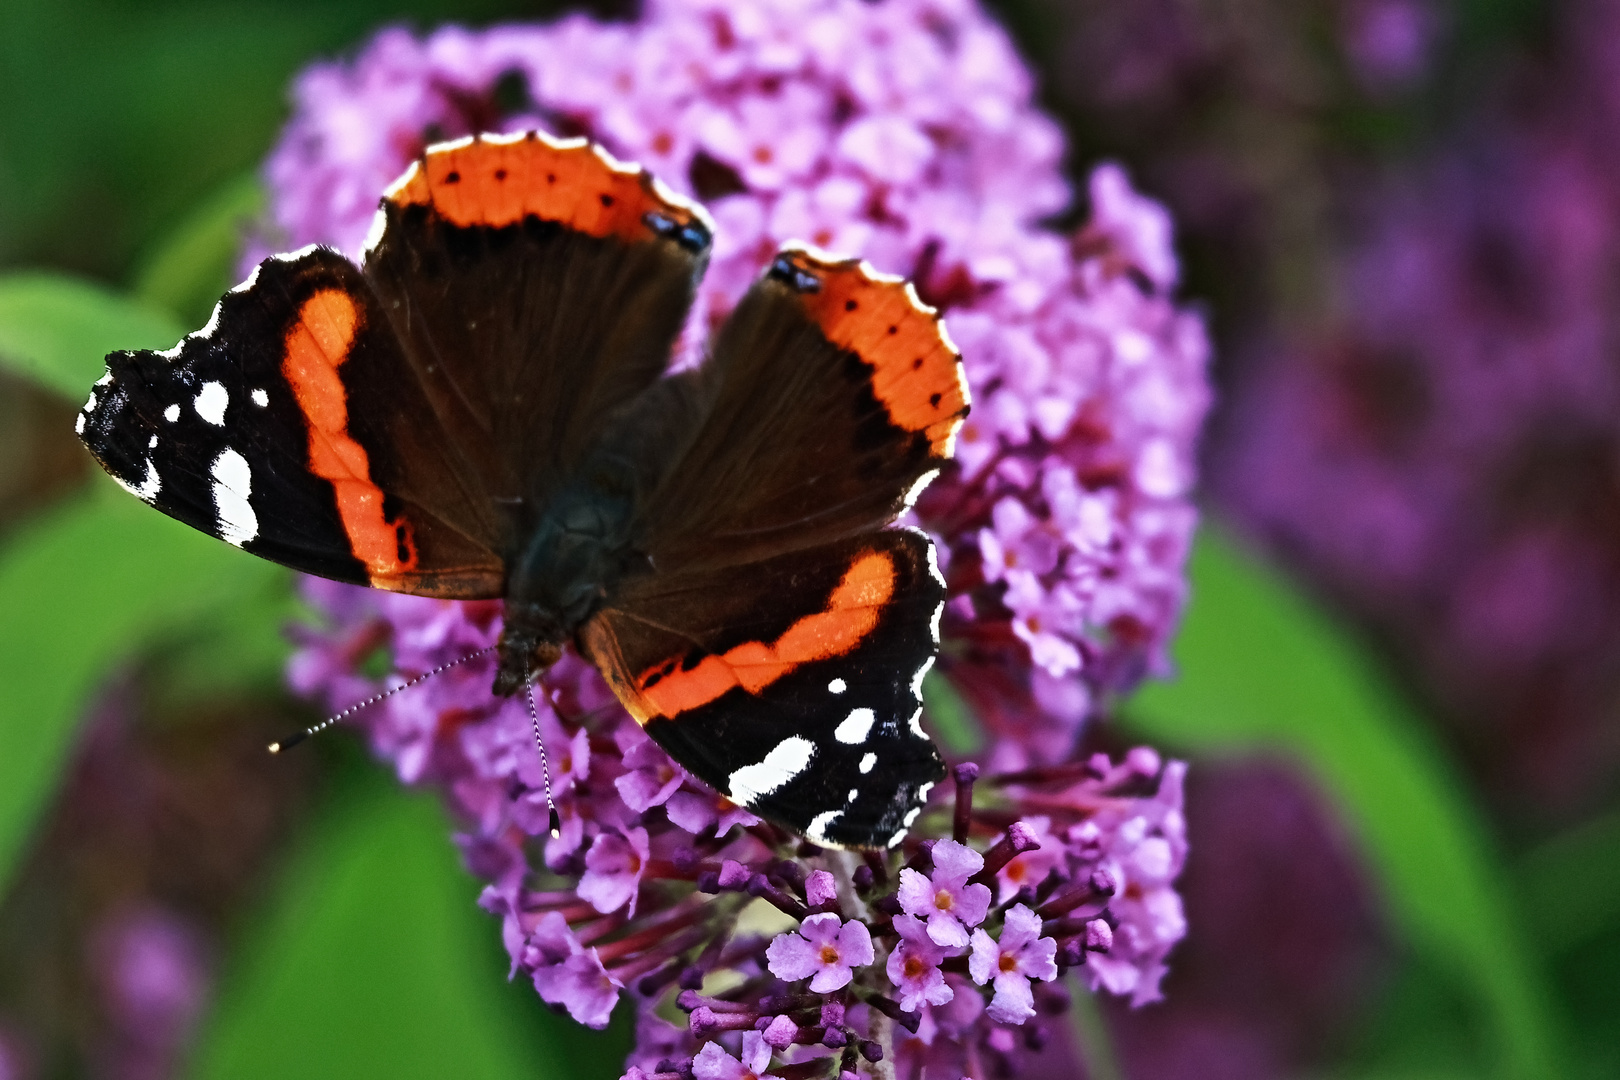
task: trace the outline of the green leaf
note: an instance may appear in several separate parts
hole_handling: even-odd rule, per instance
[[[922,694],[930,727],[952,755],[958,756],[972,754],[981,748],[985,741],[983,730],[971,707],[947,677],[937,671],[932,671],[924,678]]]
[[[317,827],[293,859],[267,913],[251,922],[239,958],[228,967],[219,1004],[189,1074],[196,1080],[371,1077],[494,1080],[510,1077],[617,1077],[622,1070],[623,1031],[598,1034],[545,1012],[526,982],[506,983],[497,922],[475,907],[479,884],[459,868],[448,824],[432,799],[405,794],[377,772],[344,793],[337,805],[317,809]]]
[[[1552,952],[1566,952],[1620,925],[1620,811],[1613,811],[1542,844],[1520,862],[1518,878],[1525,896],[1524,909],[1536,912],[1535,929],[1541,942]]]
[[[1476,809],[1442,751],[1364,650],[1275,573],[1242,552],[1218,531],[1205,528],[1192,558],[1193,599],[1177,642],[1178,678],[1143,689],[1126,711],[1137,734],[1200,752],[1280,750],[1301,760],[1336,802],[1378,876],[1390,917],[1405,939],[1443,968],[1476,1003],[1495,1041],[1486,1059],[1508,1078],[1562,1077],[1563,1039],[1544,975],[1532,955],[1507,890],[1513,879],[1500,863]]]
[[[0,672],[4,672],[4,692],[0,694],[0,885],[2,889],[67,757],[80,718],[100,683],[135,653],[202,615],[234,608],[285,585],[285,572],[166,517],[106,484],[99,483],[20,529],[0,551],[0,596],[7,608],[0,622]]]
[[[171,347],[185,332],[171,314],[118,295],[88,281],[57,273],[22,272],[0,276],[0,364],[57,392],[76,404],[84,400],[94,382],[104,374],[106,353],[122,349],[151,349]]]
[[[263,212],[266,202],[265,191],[254,173],[234,178],[206,199],[147,257],[136,273],[133,292],[143,303],[175,313],[191,325],[200,325],[223,292],[237,279],[236,268],[245,228]]]

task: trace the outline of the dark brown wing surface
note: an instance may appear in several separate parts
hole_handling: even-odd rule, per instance
[[[582,463],[614,414],[658,379],[667,364],[707,257],[712,232],[703,211],[664,191],[640,168],[621,165],[584,140],[561,143],[534,132],[509,137],[487,136],[434,148],[393,188],[383,202],[381,237],[368,253],[366,267],[431,412],[415,419],[463,457],[462,473],[482,483],[497,504],[526,500],[530,510]]]
[[[968,392],[958,356],[938,318],[901,279],[879,276],[859,261],[831,261],[792,247],[784,250],[723,326],[701,378],[709,409],[701,429],[643,514],[645,545],[660,570],[716,568],[831,542],[890,523],[951,454],[956,431],[968,409]]]

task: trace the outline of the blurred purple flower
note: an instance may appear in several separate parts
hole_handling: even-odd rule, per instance
[[[1352,0],[1344,6],[1342,18],[1343,46],[1358,79],[1367,90],[1377,93],[1406,89],[1424,74],[1432,55],[1440,27],[1438,14],[1426,0]]]
[[[1276,342],[1235,388],[1232,414],[1213,457],[1219,497],[1257,534],[1304,566],[1348,605],[1375,620],[1419,666],[1443,714],[1493,732],[1467,740],[1493,782],[1552,806],[1574,807],[1610,782],[1620,764],[1609,730],[1620,658],[1620,469],[1620,372],[1610,360],[1617,324],[1612,296],[1620,239],[1620,176],[1609,149],[1614,120],[1613,57],[1602,54],[1620,26],[1612,5],[1581,3],[1564,10],[1558,62],[1529,105],[1509,118],[1486,113],[1431,153],[1360,196],[1359,232],[1333,252],[1339,317],[1315,332]]]
[[[592,903],[600,913],[609,914],[625,907],[628,917],[634,917],[636,898],[642,875],[650,855],[646,829],[631,827],[622,832],[605,831],[597,835],[584,859],[585,870],[580,879],[578,890],[580,897]],[[636,809],[627,798],[626,808]]]
[[[90,960],[99,978],[102,1005],[116,1033],[104,1056],[107,1075],[126,1080],[155,1080],[172,1074],[207,1003],[212,982],[202,930],[182,917],[163,908],[149,907],[114,912],[90,933]]]
[[[31,1075],[26,1056],[19,1040],[15,1039],[8,1030],[0,1029],[0,1080],[24,1080]]]

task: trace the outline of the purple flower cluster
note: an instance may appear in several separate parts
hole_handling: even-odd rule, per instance
[[[482,904],[501,919],[513,964],[547,1001],[598,1027],[626,992],[640,1005],[632,1075],[795,1076],[832,1055],[843,1073],[890,1054],[983,1076],[985,1063],[1043,1043],[1039,1016],[1064,1010],[1059,972],[1082,970],[1093,986],[1143,1002],[1156,998],[1167,951],[1186,931],[1173,881],[1185,855],[1180,766],[1149,751],[1071,761],[1082,721],[1105,699],[1158,669],[1184,598],[1195,438],[1209,399],[1205,326],[1172,299],[1177,273],[1168,215],[1110,165],[1091,174],[1089,222],[1071,236],[1038,226],[1068,203],[1059,130],[1032,105],[1030,80],[1003,32],[966,0],[665,1],[628,25],[569,18],[555,24],[378,36],[353,63],[316,65],[296,85],[296,113],[268,168],[283,243],[325,242],[357,254],[379,193],[427,143],[473,131],[530,128],[590,136],[707,204],[718,223],[715,250],[677,363],[689,363],[782,241],[806,240],[908,276],[946,318],[962,351],[976,406],[958,441],[959,466],[931,486],[915,515],[936,538],[951,594],[938,670],[983,723],[990,776],[959,766],[955,809],[929,808],[913,840],[886,856],[823,851],[786,835],[686,777],[619,707],[594,670],[569,654],[548,673],[539,712],[562,827],[554,838],[525,703],[491,698],[489,657],[468,661],[355,717],[405,783],[435,785],[462,822],[466,863],[489,883]],[[294,687],[341,710],[382,686],[357,672],[384,647],[403,678],[433,670],[494,644],[501,608],[377,594],[314,582],[308,594],[328,625],[306,631],[290,671]]]
[[[1092,986],[1144,1002],[1156,999],[1167,951],[1186,931],[1174,882],[1186,853],[1181,766],[1140,748],[1118,763],[1101,754],[1081,763],[980,777],[975,765],[957,765],[954,807],[932,806],[918,831],[953,836],[880,855],[825,851],[787,835],[707,790],[669,761],[616,704],[594,669],[567,655],[548,675],[540,722],[555,765],[553,788],[562,819],[552,838],[526,706],[488,693],[494,660],[483,655],[358,714],[375,753],[393,762],[403,781],[437,786],[465,830],[457,837],[469,867],[489,882],[480,903],[500,918],[514,973],[531,978],[540,996],[582,1023],[601,1028],[627,992],[641,1013],[641,1036],[629,1076],[761,1074],[774,1053],[785,1066],[834,1055],[845,1072],[889,1054],[976,1072],[979,1057],[1042,1043],[1038,1022],[1020,1042],[1002,1033],[1064,1008],[1063,991],[1048,984],[1071,967],[1082,970]],[[294,687],[341,709],[375,693],[383,683],[355,674],[378,647],[390,644],[398,673],[411,676],[491,645],[499,631],[498,608],[382,593],[310,580],[306,597],[332,619],[328,630],[305,629],[290,672]],[[688,1014],[684,1032],[658,1019],[670,1003]]]
[[[782,0],[767,4],[675,0],[650,5],[639,23],[603,25],[582,17],[475,33],[448,27],[421,41],[399,30],[382,32],[352,64],[316,64],[297,81],[295,115],[267,167],[280,239],[289,246],[321,241],[358,256],[379,193],[429,141],[476,131],[544,127],[558,134],[586,134],[709,205],[719,229],[680,362],[699,358],[705,335],[734,305],[781,242],[802,239],[913,279],[924,297],[944,310],[966,362],[976,406],[957,443],[961,470],[931,487],[918,521],[941,538],[959,600],[947,631],[963,638],[943,661],[1004,672],[976,702],[994,731],[1032,739],[1041,722],[1051,731],[1035,745],[1061,754],[1100,695],[1121,691],[1164,664],[1164,648],[1185,598],[1183,567],[1196,517],[1190,502],[1196,437],[1209,402],[1204,322],[1170,299],[1177,275],[1168,215],[1109,164],[1091,175],[1089,224],[1069,238],[1035,226],[1069,202],[1059,129],[1031,104],[1031,81],[1003,32],[965,0]]]

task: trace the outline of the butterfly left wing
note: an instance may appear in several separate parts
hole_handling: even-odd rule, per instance
[[[922,679],[935,660],[944,592],[929,539],[918,531],[882,530],[746,565],[632,579],[580,634],[585,651],[644,729],[683,766],[739,804],[825,845],[886,848],[901,840],[945,767],[920,726]]]

